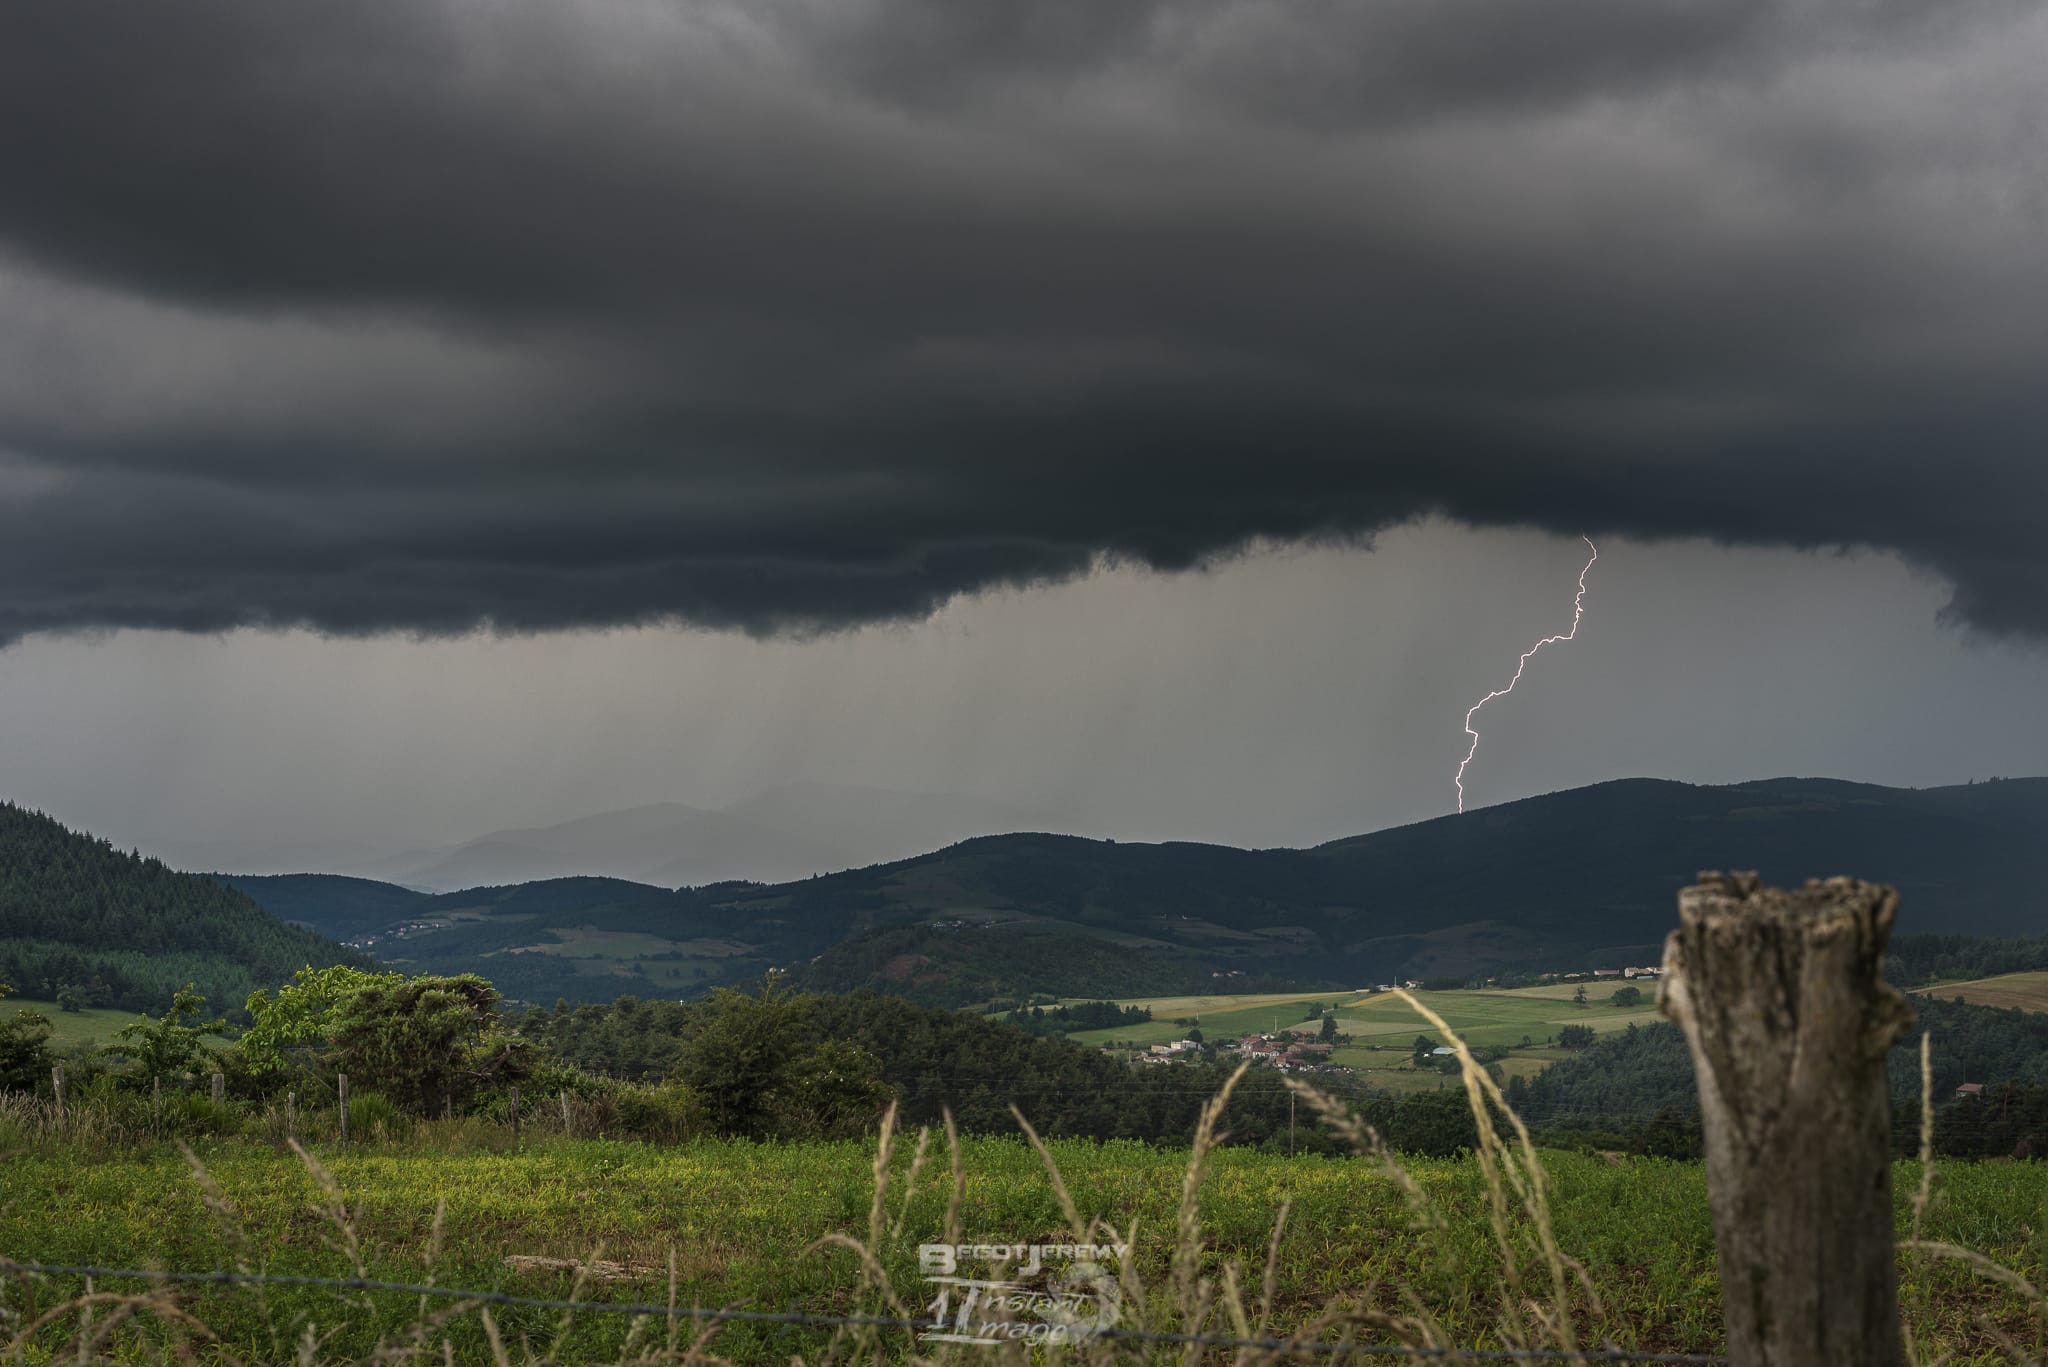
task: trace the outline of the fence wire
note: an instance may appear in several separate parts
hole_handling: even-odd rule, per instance
[[[533,1297],[503,1292],[357,1278],[336,1278],[266,1273],[173,1271],[16,1262],[0,1256],[0,1274],[132,1279],[153,1283],[284,1286],[394,1293],[534,1309],[831,1328],[867,1327],[915,1332],[940,1327],[936,1321],[887,1316],[823,1315],[795,1310],[773,1311]],[[1089,1339],[1227,1348],[1247,1348],[1328,1357],[1373,1357],[1449,1361],[1548,1363],[1669,1364],[1675,1367],[1726,1367],[1726,1356],[1613,1349],[1489,1349],[1322,1342],[1111,1328],[1087,1331]]]

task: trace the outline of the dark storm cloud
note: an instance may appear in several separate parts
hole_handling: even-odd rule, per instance
[[[1092,0],[786,0],[749,4],[221,3],[120,7],[70,2],[9,5],[0,32],[0,637],[92,626],[310,625],[339,632],[529,629],[673,619],[773,632],[922,614],[961,591],[1068,576],[1104,556],[1186,567],[1255,540],[1357,537],[1434,510],[1480,524],[1895,549],[1950,579],[1958,618],[1994,633],[2048,634],[2045,130],[2037,64],[2048,22],[2035,7],[1667,0],[1211,0],[1103,5]]]

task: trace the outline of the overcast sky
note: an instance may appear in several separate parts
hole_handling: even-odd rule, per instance
[[[1633,772],[1712,780],[1795,770],[1918,784],[2048,768],[2048,384],[2048,9],[2020,0],[1931,7],[1915,0],[745,0],[380,0],[123,6],[29,0],[0,9],[0,642],[0,790],[121,839],[417,844],[658,798],[721,802],[791,777],[989,793],[1099,832],[1293,843],[1444,811],[1467,707],[1535,636],[1567,627],[1583,532],[1601,544],[1579,640],[1539,657],[1511,702],[1490,706],[1468,790],[1477,803]]]

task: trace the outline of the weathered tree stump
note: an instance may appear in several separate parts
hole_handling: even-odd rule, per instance
[[[1797,891],[1763,888],[1756,873],[1705,873],[1679,896],[1680,926],[1668,938],[1658,1006],[1685,1033],[1698,1077],[1712,1218],[1718,1252],[1730,1362],[1736,1367],[1901,1367],[1905,1360],[1898,1328],[1886,1052],[1913,1020],[1906,998],[1882,980],[1883,953],[1898,909],[1895,890],[1846,878],[1810,882]]]

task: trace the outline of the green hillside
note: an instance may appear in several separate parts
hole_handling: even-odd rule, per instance
[[[965,1001],[985,984],[983,937],[1055,929],[1069,942],[1059,993],[1131,996],[1187,990],[1187,979],[1217,973],[1329,986],[1482,972],[1655,962],[1675,917],[1675,894],[1704,868],[1756,868],[1775,884],[1846,872],[1901,888],[1901,929],[2003,936],[2037,930],[2048,917],[2048,779],[1916,791],[1807,778],[1714,787],[1635,779],[1606,783],[1300,850],[1251,851],[1187,844],[1138,845],[1041,835],[987,837],[911,861],[728,896],[721,904],[741,920],[781,931],[793,956],[819,955],[833,988],[915,983],[928,1000],[956,964]],[[848,981],[840,941],[876,926],[908,923],[926,928],[864,981]],[[1127,985],[1141,963],[1153,976],[1149,993]],[[1105,970],[1081,983],[1074,967],[1094,961]]]
[[[375,880],[324,874],[291,874],[283,875],[216,875],[218,881],[249,896],[277,918],[302,925],[331,937],[344,940],[378,932],[414,914],[434,900],[433,895]]]
[[[50,817],[10,804],[0,804],[0,980],[12,984],[23,997],[53,999],[65,988],[81,989],[89,1006],[130,1011],[160,1011],[178,987],[192,981],[217,1009],[237,1009],[251,989],[281,982],[305,965],[368,961],[329,939],[276,919],[250,898],[202,876],[173,871],[159,861],[116,850],[108,841],[71,831]]]
[[[1610,782],[1301,849],[1248,850],[1190,843],[1136,844],[1037,833],[983,837],[915,858],[781,885],[737,884],[673,891],[609,879],[569,879],[426,898],[371,883],[362,898],[384,898],[416,924],[374,952],[432,968],[475,967],[524,1000],[605,1000],[620,993],[678,996],[781,966],[820,991],[871,988],[941,1005],[1033,994],[1131,998],[1222,986],[1348,988],[1390,980],[1654,962],[1675,917],[1675,894],[1704,868],[1759,869],[1774,884],[1843,873],[1898,885],[1904,898],[1899,931],[2016,936],[2048,923],[2048,779],[1912,791],[1822,779],[1780,779],[1713,787],[1634,778]],[[334,879],[316,925],[338,931],[383,916]],[[239,880],[282,914],[312,905]]]

